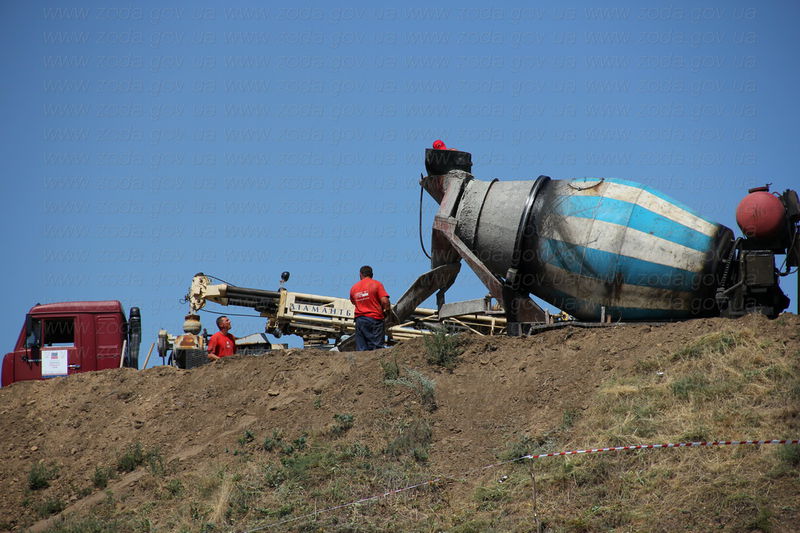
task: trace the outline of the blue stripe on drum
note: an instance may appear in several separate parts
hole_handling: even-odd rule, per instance
[[[713,225],[717,225],[717,223],[698,215],[693,208],[657,190],[638,182],[615,178],[605,178],[601,181],[615,183],[643,190],[654,196],[659,198],[680,208],[708,223]],[[593,183],[601,180],[601,178],[576,178],[569,181],[573,183]]]
[[[680,291],[693,291],[698,273],[671,267],[573,244],[554,239],[539,239],[538,256],[540,260],[567,271],[607,282],[621,282],[626,284]],[[615,280],[617,273],[621,276],[622,280]]]
[[[702,233],[687,227],[635,204],[601,196],[560,196],[553,209],[559,214],[589,219],[595,219],[624,226],[703,252],[709,250],[713,242],[712,238]]]

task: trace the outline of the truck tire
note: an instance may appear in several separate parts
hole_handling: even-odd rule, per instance
[[[129,324],[127,356],[123,366],[138,369],[141,338],[141,317],[140,310],[137,306],[130,309],[129,320]]]

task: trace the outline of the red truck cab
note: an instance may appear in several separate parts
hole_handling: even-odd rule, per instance
[[[43,304],[32,307],[27,315],[13,352],[5,354],[2,363],[2,387],[18,381],[30,380],[119,367],[121,356],[125,366],[138,368],[138,353],[141,334],[141,321],[138,307],[131,308],[130,320],[126,320],[121,303],[117,301],[83,301]]]

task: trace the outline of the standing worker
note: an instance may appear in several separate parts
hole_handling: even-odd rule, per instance
[[[366,265],[360,268],[360,280],[350,289],[350,300],[355,306],[356,342],[356,350],[362,351],[384,348],[384,321],[391,311],[389,296],[381,282],[372,279],[373,271],[370,266]]]
[[[212,336],[208,343],[208,359],[212,361],[216,361],[223,357],[234,355],[236,352],[235,337],[228,332],[231,328],[231,322],[227,316],[219,316],[216,321],[219,331]]]

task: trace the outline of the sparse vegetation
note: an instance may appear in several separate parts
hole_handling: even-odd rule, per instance
[[[238,443],[240,446],[244,446],[249,443],[253,441],[255,438],[254,434],[249,430],[245,430],[238,440]]]
[[[335,423],[331,429],[331,434],[335,436],[339,436],[343,434],[353,427],[354,421],[354,416],[350,414],[337,414],[333,416]]]
[[[781,446],[778,452],[778,456],[782,462],[790,466],[795,468],[800,466],[800,445],[792,445],[794,446],[784,445],[786,446]]]
[[[307,445],[307,441],[308,437],[307,434],[304,434],[292,441],[292,445],[295,450],[302,450],[306,449]]]
[[[295,451],[295,447],[290,443],[282,443],[279,450],[282,455],[288,455],[286,456],[292,455]]]
[[[126,530],[135,524],[129,523],[124,523],[119,520],[110,520],[98,517],[91,517],[83,518],[69,519],[62,522],[58,522],[48,529],[46,533],[115,533]],[[140,529],[137,531],[144,531]]]
[[[462,347],[463,343],[461,337],[449,333],[446,328],[436,328],[432,334],[424,337],[424,345],[426,350],[428,363],[448,369],[454,368],[463,350]]]
[[[112,477],[113,472],[108,468],[100,466],[96,466],[93,477],[93,483],[94,487],[100,489],[104,489],[107,487],[109,479]]]
[[[383,358],[380,359],[380,364],[383,371],[383,376],[384,382],[398,379],[400,375],[400,368],[395,357],[390,361]]]
[[[541,435],[536,437],[532,437],[528,435],[523,436],[507,445],[505,451],[500,454],[500,458],[504,460],[511,460],[518,459],[527,455],[536,455],[549,453],[555,450],[556,439],[549,435]]]
[[[640,359],[635,362],[634,367],[637,373],[644,374],[649,374],[658,371],[664,367],[664,364],[660,357],[649,357],[644,359]]]
[[[117,470],[121,472],[131,472],[145,462],[145,456],[143,448],[140,442],[135,442],[129,446],[119,457],[117,463]]]
[[[475,492],[475,498],[480,504],[478,509],[483,511],[496,509],[499,504],[511,500],[507,486],[499,485],[495,485],[493,486],[479,486]]]
[[[405,368],[405,374],[395,379],[384,381],[388,385],[398,385],[410,388],[418,393],[422,405],[430,411],[434,411],[437,407],[435,396],[435,382],[416,370]]]
[[[145,461],[149,472],[155,476],[161,476],[165,474],[166,469],[163,455],[159,449],[153,449],[146,452]]]
[[[576,409],[568,409],[563,412],[561,429],[568,429],[573,426],[580,415],[579,411]]]
[[[712,333],[702,337],[693,343],[677,351],[673,356],[673,360],[678,360],[695,359],[705,354],[722,354],[726,353],[736,346],[744,344],[748,338],[752,337],[752,332],[745,330],[741,332],[724,331]]]
[[[165,488],[168,494],[172,497],[177,497],[181,495],[184,491],[184,487],[181,481],[177,479],[172,479],[166,484]]]
[[[62,500],[55,498],[49,498],[40,503],[36,505],[36,510],[40,517],[45,518],[58,513],[65,509],[66,505]]]
[[[154,475],[162,475],[165,469],[163,456],[158,449],[145,450],[141,443],[137,441],[129,445],[122,454],[118,457],[117,464],[117,470],[120,472],[132,472],[141,465],[145,464],[150,472]]]
[[[273,430],[272,436],[266,437],[262,446],[263,449],[268,452],[273,450],[277,447],[281,445],[283,439],[282,434],[279,430]]]
[[[707,377],[703,373],[696,372],[678,379],[672,382],[670,386],[672,393],[678,398],[682,400],[687,400],[694,396],[698,396],[702,397],[708,395],[710,383]]]
[[[372,456],[372,452],[368,446],[359,442],[357,442],[345,449],[342,457],[345,459],[358,458],[368,458]]]
[[[55,467],[49,467],[41,462],[37,462],[32,466],[28,476],[28,488],[34,491],[44,489],[50,487],[50,481],[55,477],[57,470]]]
[[[408,453],[416,462],[425,462],[428,458],[428,447],[432,440],[433,431],[430,425],[426,420],[420,419],[414,419],[402,425],[400,429],[400,434],[389,443],[386,449],[386,453],[391,456],[397,457]]]

